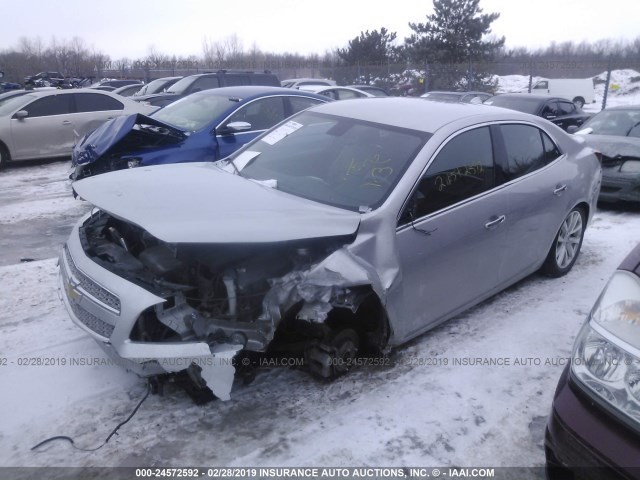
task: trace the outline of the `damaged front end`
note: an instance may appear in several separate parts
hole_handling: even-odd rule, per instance
[[[133,115],[117,117],[105,123],[82,139],[74,148],[72,154],[72,165],[75,169],[71,176],[72,181],[112,171],[136,167],[149,153],[181,145],[189,134],[175,127],[142,114]]]
[[[86,217],[74,230],[61,257],[61,285],[65,304],[73,320],[93,336],[114,359],[143,377],[185,371],[197,386],[209,388],[219,399],[228,400],[239,357],[246,366],[249,358],[286,353],[302,357],[312,373],[325,377],[341,373],[336,356],[354,355],[360,347],[383,347],[388,337],[388,328],[377,296],[371,288],[371,274],[343,248],[354,241],[356,233],[287,241],[255,243],[166,243],[141,228],[99,210]]]

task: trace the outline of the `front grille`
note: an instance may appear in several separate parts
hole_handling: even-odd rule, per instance
[[[110,337],[114,330],[114,326],[110,325],[89,312],[73,301],[70,301],[69,304],[75,315],[84,325],[97,334],[107,339]]]
[[[84,274],[76,267],[68,249],[67,245],[64,246],[65,253],[71,273],[79,282],[79,286],[83,288],[86,292],[99,301],[115,310],[120,314],[121,308],[121,303],[119,298],[99,285]]]

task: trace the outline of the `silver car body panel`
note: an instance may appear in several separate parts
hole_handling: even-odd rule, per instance
[[[212,163],[190,163],[183,165],[173,164],[157,167],[145,167],[108,173],[106,182],[100,175],[74,182],[74,188],[80,197],[118,217],[142,227],[157,238],[170,243],[240,243],[273,242],[298,239],[353,234],[361,221],[359,214],[295,197],[256,182],[248,181],[242,177],[224,172]]]
[[[279,278],[271,278],[258,322],[263,333],[250,338],[247,348],[261,351],[272,338],[283,310],[300,301],[303,305],[298,317],[309,322],[324,322],[330,310],[343,301],[348,308],[357,308],[357,301],[350,296],[353,287],[369,287],[379,299],[391,327],[387,345],[396,347],[537,270],[541,266],[567,213],[582,204],[592,218],[600,187],[600,165],[590,149],[546,120],[513,111],[480,105],[442,104],[417,100],[381,98],[338,102],[314,107],[314,111],[434,133],[405,172],[401,180],[380,207],[367,213],[345,211],[293,196],[222,171],[211,165],[197,164],[151,167],[102,175],[75,183],[78,193],[109,214],[143,228],[164,241],[228,243],[273,242],[351,234],[356,238],[305,270],[294,270]],[[530,124],[546,132],[558,145],[563,154],[547,166],[405,225],[397,223],[420,178],[443,146],[466,129],[505,122]],[[122,358],[199,358],[218,355],[204,342],[161,345],[130,341],[128,337],[138,316],[147,308],[160,305],[165,300],[100,267],[86,256],[78,239],[80,226],[76,226],[67,245],[79,270],[124,300],[119,320],[107,344]],[[63,254],[61,286],[67,293],[66,304],[74,321],[82,326],[69,304],[75,298],[63,271],[69,268]],[[219,367],[217,371],[227,380],[212,385],[228,399],[231,369]],[[187,329],[180,314],[171,319],[173,330]],[[496,229],[486,229],[486,223],[502,215],[506,218]],[[235,355],[237,346],[230,343],[222,347],[227,359]],[[206,333],[203,320],[195,317],[194,327]],[[214,379],[208,371],[207,386]],[[89,330],[101,343],[106,341]],[[164,194],[171,187],[171,199]]]

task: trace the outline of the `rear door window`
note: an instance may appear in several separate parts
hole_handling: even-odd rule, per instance
[[[95,93],[75,93],[76,109],[78,113],[101,111],[106,111],[123,110],[125,106],[121,102],[107,95],[103,95]]]
[[[551,140],[547,137],[547,145],[543,145],[543,133],[538,128],[528,125],[501,125],[500,127],[504,141],[507,158],[506,172],[507,180],[512,180],[532,172],[544,166],[559,156],[559,152]]]

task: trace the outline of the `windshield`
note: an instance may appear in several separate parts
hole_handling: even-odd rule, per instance
[[[584,123],[580,131],[590,127],[593,130],[591,134],[600,135],[628,136],[640,138],[640,110],[606,110],[599,113]]]
[[[489,99],[484,102],[486,104],[510,109],[531,114],[536,114],[539,106],[539,100],[526,98],[514,97],[507,97],[499,95]]]
[[[189,88],[189,86],[199,77],[190,77],[188,76],[178,81],[174,84],[168,89],[167,93],[181,94]]]
[[[363,212],[380,207],[431,134],[347,118],[308,112],[304,112],[261,137],[247,148],[231,156],[243,176],[274,186],[279,190],[319,202],[351,210]]]
[[[18,108],[28,103],[37,97],[34,95],[26,94],[9,98],[4,101],[0,102],[0,116],[11,114]]]
[[[213,94],[212,90],[193,94],[179,100],[151,114],[153,118],[180,128],[187,131],[195,132],[204,128],[226,111],[232,107],[238,105],[238,98],[232,100],[225,96]]]
[[[165,78],[161,78],[152,81],[141,88],[138,92],[134,93],[134,96],[139,96],[161,92],[166,86],[171,84],[172,80],[169,80]]]

